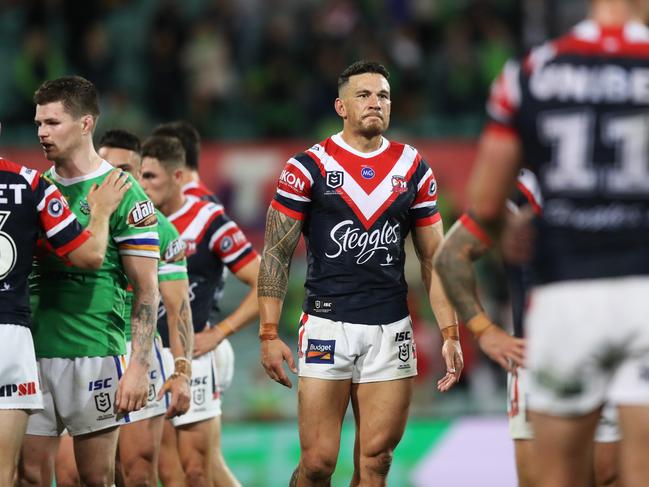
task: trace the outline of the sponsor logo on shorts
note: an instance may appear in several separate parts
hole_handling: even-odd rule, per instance
[[[148,200],[135,203],[127,218],[128,225],[139,228],[152,226],[157,223],[157,218],[155,214],[155,210],[152,202]]]
[[[404,331],[400,332],[395,333],[395,342],[399,342],[412,339],[411,338],[411,332],[409,331]]]
[[[88,391],[96,391],[109,388],[112,386],[112,377],[107,377],[109,378],[100,379],[92,381],[89,382]]]
[[[7,384],[0,386],[0,397],[11,397],[15,395],[19,396],[27,396],[36,394],[37,392],[36,382],[30,382],[15,384]]]
[[[335,340],[328,340],[308,339],[305,363],[324,364],[334,364]]]
[[[64,206],[60,199],[54,198],[48,202],[47,209],[48,214],[53,217],[57,218],[61,216],[64,210]]]
[[[94,398],[96,409],[100,412],[104,413],[109,411],[111,407],[111,398],[109,392],[102,392],[95,395]]]
[[[192,399],[195,405],[199,406],[203,405],[205,402],[205,389],[203,388],[197,388],[199,389],[194,389],[192,392]]]

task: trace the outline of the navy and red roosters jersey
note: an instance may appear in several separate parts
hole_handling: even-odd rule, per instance
[[[55,252],[62,257],[77,248],[89,238],[90,234],[82,228],[74,215],[68,208],[59,190],[47,181],[36,171],[0,158],[0,324],[31,325],[27,280],[32,268],[32,262],[37,238],[42,233]]]
[[[210,201],[217,204],[220,204],[220,202],[216,196],[200,181],[193,181],[186,184],[182,187],[182,191],[184,195],[193,197],[202,200],[206,201]]]
[[[524,329],[523,322],[525,309],[529,292],[533,284],[533,269],[528,265],[505,265],[509,286],[512,310],[514,335],[520,338],[524,337]],[[543,201],[536,176],[529,169],[520,169],[515,190],[507,202],[507,209],[513,213],[517,213],[529,205],[537,216],[541,215]]]
[[[373,325],[394,322],[407,316],[407,286],[404,275],[405,252],[404,242],[412,226],[431,225],[440,220],[437,205],[437,186],[432,170],[413,147],[383,139],[380,149],[367,154],[354,150],[338,134],[289,160],[280,175],[272,207],[293,218],[303,220],[303,232],[307,247],[306,297],[303,308],[305,312],[337,321]]]
[[[569,34],[533,50],[522,63],[509,62],[493,86],[487,109],[491,122],[486,131],[519,138],[523,149],[523,158],[538,176],[544,200],[543,216],[539,218],[535,263],[535,278],[542,283],[576,279],[586,279],[649,274],[649,254],[646,249],[649,238],[649,30],[639,22],[630,22],[619,28],[605,28],[592,21],[584,21],[576,26]]]
[[[209,201],[203,201],[188,197],[183,206],[168,218],[175,226],[185,247],[189,285],[189,293],[194,329],[196,333],[203,331],[208,321],[210,311],[216,303],[216,297],[223,287],[226,268],[235,273],[251,261],[258,255],[239,226],[226,215],[223,206]],[[164,344],[168,346],[168,330],[165,312],[157,322]]]

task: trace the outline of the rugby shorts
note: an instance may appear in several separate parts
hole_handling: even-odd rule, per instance
[[[415,345],[411,321],[409,316],[395,322],[378,325],[356,324],[330,320],[303,313],[299,333],[298,344],[299,376],[332,380],[351,379],[353,383],[387,381],[411,377],[417,375],[417,362]]]
[[[37,360],[42,390],[44,409],[31,415],[27,427],[27,434],[45,436],[59,436],[66,428],[71,436],[81,435],[120,425],[130,420],[129,415],[117,414],[114,402],[119,382],[126,367],[126,360],[123,356],[68,358],[42,358]]]
[[[35,410],[43,408],[43,400],[38,376],[38,372],[32,336],[29,328],[23,326],[11,324],[0,324],[0,409],[14,409]]]
[[[168,375],[165,369],[162,353],[163,348],[159,337],[155,337],[151,351],[149,374],[149,383],[148,400],[146,406],[135,412],[129,413],[127,422],[125,417],[125,423],[138,421],[154,417],[165,413],[168,405],[167,397],[163,397],[160,401],[156,399]],[[130,340],[127,344],[126,364],[130,363],[131,351],[131,344]]]
[[[528,412],[528,372],[525,368],[518,367],[515,373],[508,372],[507,379],[507,409],[509,420],[509,430],[512,440],[532,440],[534,437],[532,426]],[[615,442],[621,439],[617,415],[617,410],[615,406],[607,402],[603,407],[600,419],[595,432],[595,442]]]
[[[649,405],[649,298],[649,277],[626,277],[562,282],[540,286],[533,290],[526,320],[528,340],[529,397],[530,409],[551,415],[566,416],[586,414],[609,402],[614,405]]]
[[[171,418],[172,424],[176,427],[190,424],[213,418],[221,415],[221,401],[216,382],[216,375],[212,353],[207,353],[192,360],[192,374],[190,392],[191,401],[189,410],[185,414]],[[167,348],[164,349],[164,358],[170,371],[174,371],[174,360],[170,350]]]
[[[217,387],[220,393],[229,388],[233,381],[235,358],[233,348],[229,340],[226,337],[212,352],[217,379],[216,380]]]

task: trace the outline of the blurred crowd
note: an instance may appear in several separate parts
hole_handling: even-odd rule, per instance
[[[0,7],[0,26],[4,40],[0,48],[3,69],[0,73],[0,119],[20,143],[18,128],[31,125],[33,91],[43,80],[75,72],[93,81],[102,93],[103,127],[120,126],[142,133],[159,121],[185,117],[195,123],[206,138],[237,139],[285,137],[317,137],[328,133],[339,124],[332,107],[338,74],[353,60],[365,58],[383,61],[392,73],[393,125],[414,136],[442,136],[475,135],[480,127],[486,90],[505,60],[523,48],[522,3],[513,0],[52,0],[5,0]]]

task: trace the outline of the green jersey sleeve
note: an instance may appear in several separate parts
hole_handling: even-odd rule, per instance
[[[163,214],[157,212],[158,222],[158,228],[160,243],[160,259],[158,271],[158,281],[168,281],[188,279],[186,259],[184,253],[184,245],[176,228]]]

